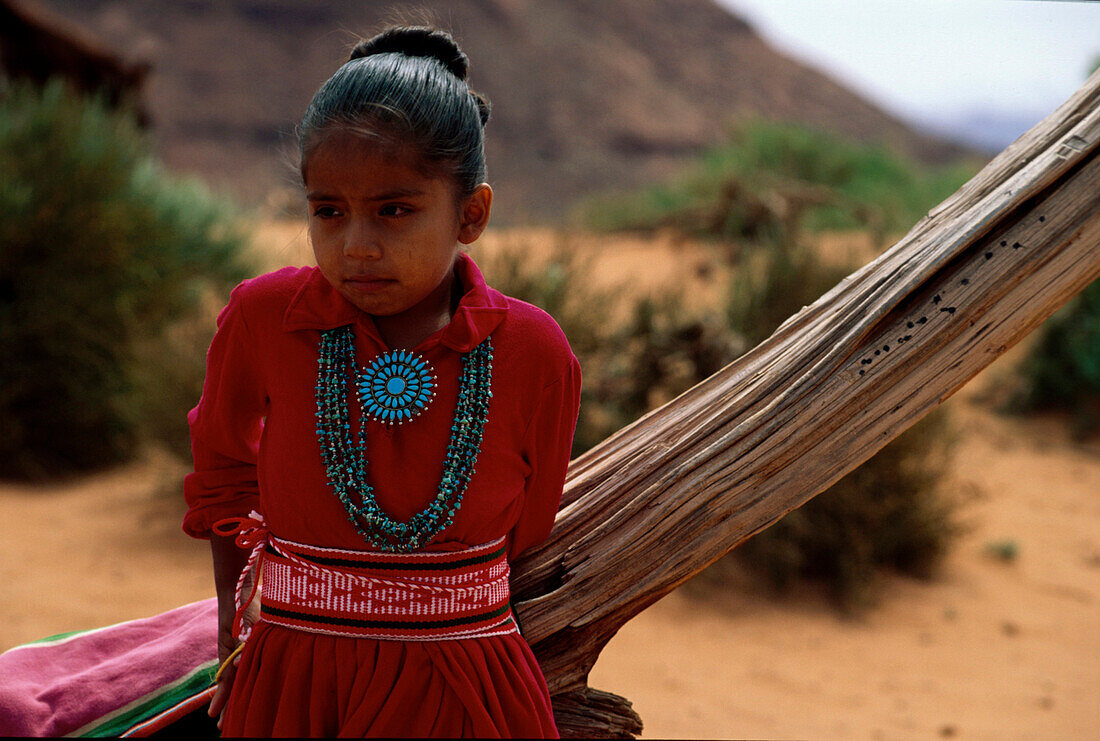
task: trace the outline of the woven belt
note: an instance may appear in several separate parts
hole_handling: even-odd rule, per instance
[[[437,640],[493,636],[517,632],[509,601],[509,569],[504,538],[473,548],[453,552],[383,553],[324,548],[286,541],[269,535],[264,549],[261,620],[294,629],[326,634],[396,640]]]

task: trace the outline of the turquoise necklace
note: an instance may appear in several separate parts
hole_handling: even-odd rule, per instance
[[[425,360],[405,351],[391,351],[378,357],[360,373],[356,367],[353,330],[349,325],[321,332],[316,391],[317,434],[328,483],[348,513],[349,519],[366,541],[386,552],[409,552],[420,548],[453,522],[471,477],[480,449],[491,396],[492,356],[491,337],[464,355],[455,413],[437,495],[429,505],[406,522],[395,520],[381,509],[368,482],[366,452],[366,416],[390,424],[399,424],[418,415],[434,397],[435,379]],[[348,403],[349,387],[354,383],[362,415],[357,433],[353,435]]]

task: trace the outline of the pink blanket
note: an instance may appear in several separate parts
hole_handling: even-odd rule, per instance
[[[89,631],[58,636],[13,648],[0,655],[0,736],[120,735],[172,708],[196,705],[197,696],[210,690],[217,665],[216,651],[217,605],[215,598],[177,608],[161,615]]]

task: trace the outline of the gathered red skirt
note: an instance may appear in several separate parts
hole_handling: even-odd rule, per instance
[[[223,722],[223,736],[365,737],[558,737],[545,681],[529,645],[519,634],[434,641],[396,641],[324,635],[261,622],[256,625],[243,651]]]

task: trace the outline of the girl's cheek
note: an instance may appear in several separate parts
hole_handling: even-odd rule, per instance
[[[406,232],[415,226],[415,220],[413,214],[409,214],[399,217],[384,219],[380,219],[379,228],[381,231],[392,234],[398,234]]]
[[[337,230],[332,220],[328,220],[316,218],[310,218],[308,226],[308,231],[311,239],[315,241],[321,241],[333,239],[337,232]]]

